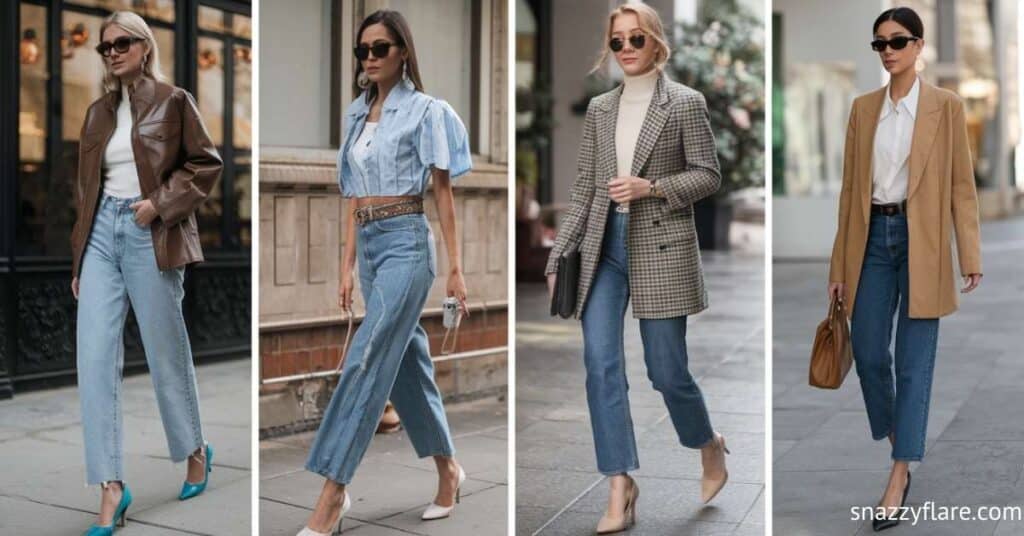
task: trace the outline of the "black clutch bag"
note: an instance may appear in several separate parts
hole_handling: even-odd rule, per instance
[[[550,315],[559,316],[566,319],[572,317],[576,306],[581,263],[580,242],[567,247],[558,260],[555,287],[552,297]]]

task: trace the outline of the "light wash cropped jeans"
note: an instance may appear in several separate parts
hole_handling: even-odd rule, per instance
[[[873,439],[881,440],[893,433],[892,459],[899,461],[919,461],[923,458],[939,326],[938,318],[910,318],[908,312],[909,277],[908,258],[909,237],[906,216],[902,214],[891,215],[871,214],[868,239],[851,320],[851,344]],[[894,315],[897,319],[895,338],[895,359],[890,350]]]
[[[306,462],[306,469],[341,484],[350,482],[369,445],[389,398],[399,415],[418,457],[455,454],[439,390],[435,382],[427,335],[418,322],[436,272],[436,252],[429,224],[424,214],[409,214],[369,222],[357,228],[358,268],[360,285],[366,307],[364,319],[353,337],[338,384],[323,417]]]
[[[150,230],[135,223],[130,205],[141,198],[122,199],[104,195],[97,210],[85,250],[80,271],[77,319],[77,369],[88,485],[124,480],[121,393],[124,353],[123,332],[130,303],[138,324],[165,432],[171,459],[175,462],[183,461],[203,444],[194,365],[182,310],[184,267],[161,271],[157,265]]]
[[[593,283],[582,314],[587,397],[599,471],[606,475],[622,474],[640,468],[628,397],[628,384],[625,370],[624,319],[630,295],[627,244],[628,214],[610,209],[603,239],[602,251]],[[640,330],[648,376],[655,389],[662,394],[680,443],[687,448],[701,448],[713,440],[713,430],[701,391],[688,369],[688,357],[685,338],[687,316],[664,319],[640,319]]]

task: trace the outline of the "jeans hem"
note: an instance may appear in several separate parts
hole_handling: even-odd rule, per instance
[[[892,461],[911,462],[919,462],[923,460],[923,455],[919,456],[896,456],[895,455],[891,456]]]
[[[351,478],[345,480],[325,469],[315,468],[308,465],[304,467],[308,471],[313,472],[330,480],[341,485],[347,486],[350,482]]]
[[[627,467],[621,469],[613,470],[603,470],[599,469],[600,473],[605,476],[614,476],[627,473],[633,471],[639,470],[639,464],[632,464]]]

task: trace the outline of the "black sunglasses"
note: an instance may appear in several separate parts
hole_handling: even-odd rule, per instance
[[[882,39],[877,39],[871,42],[870,45],[872,49],[878,52],[883,52],[887,46],[891,47],[894,50],[903,50],[910,42],[919,40],[919,37],[898,36],[888,40]]]
[[[357,59],[361,61],[364,61],[368,59],[371,53],[375,58],[382,59],[388,57],[391,46],[400,46],[395,43],[387,42],[378,42],[370,45],[361,44],[354,48],[354,54]]]
[[[95,47],[96,51],[101,55],[105,57],[109,57],[111,49],[116,50],[118,53],[123,54],[127,52],[132,44],[139,41],[144,41],[144,39],[132,36],[121,36],[112,41],[104,41]]]
[[[636,49],[642,49],[645,45],[645,35],[641,34],[634,34],[629,37],[628,40],[632,47]],[[624,40],[620,38],[616,37],[610,40],[609,47],[612,51],[618,53],[624,48]]]

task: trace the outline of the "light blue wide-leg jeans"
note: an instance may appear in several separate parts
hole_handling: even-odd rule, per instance
[[[341,484],[349,484],[368,447],[390,397],[418,456],[453,455],[454,450],[440,394],[435,382],[426,333],[418,323],[436,272],[436,253],[429,225],[424,214],[409,214],[370,222],[357,229],[359,278],[366,309],[364,318],[354,336],[337,386],[326,410],[307,459],[305,468]]]
[[[88,485],[124,479],[121,392],[124,353],[123,332],[130,303],[137,320],[171,458],[175,462],[183,461],[203,444],[195,373],[190,346],[182,311],[184,267],[161,271],[157,266],[150,230],[135,223],[131,204],[140,198],[122,199],[104,195],[96,212],[80,269],[77,320],[77,369]]]

